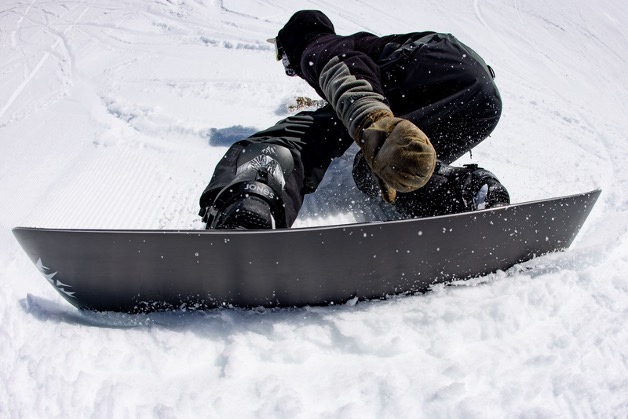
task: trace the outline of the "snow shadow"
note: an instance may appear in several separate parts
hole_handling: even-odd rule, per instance
[[[25,299],[20,300],[20,305],[25,312],[41,322],[66,323],[66,324],[108,328],[116,328],[123,329],[142,326],[142,319],[131,315],[115,313],[93,313],[81,311],[67,304],[61,304],[45,298],[34,296],[29,293]]]
[[[20,300],[20,305],[25,312],[41,322],[62,323],[73,325],[112,329],[149,328],[158,327],[181,333],[191,332],[202,338],[213,338],[247,332],[270,333],[275,325],[288,323],[296,326],[327,324],[330,317],[344,313],[367,312],[381,303],[385,303],[389,300],[377,300],[357,302],[357,299],[348,300],[345,304],[311,307],[269,308],[258,307],[249,309],[228,307],[196,311],[184,310],[132,314],[113,312],[100,312],[80,310],[65,303],[59,303],[49,299],[28,294],[25,299]],[[404,298],[404,296],[395,296],[390,299]]]
[[[234,125],[234,126],[223,128],[210,128],[208,136],[209,136],[209,145],[214,146],[230,146],[236,142],[244,139],[252,135],[258,131],[258,129],[250,126]]]

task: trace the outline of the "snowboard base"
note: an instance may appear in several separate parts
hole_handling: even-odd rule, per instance
[[[138,312],[178,309],[205,309],[217,307],[275,307],[317,305],[345,302],[353,298],[376,299],[390,295],[426,291],[432,284],[480,276],[508,268],[539,255],[569,248],[601,192],[596,190],[587,193],[505,206],[486,210],[427,218],[375,223],[265,231],[190,231],[46,229],[18,227],[12,230],[20,244],[41,273],[68,302],[81,309],[105,311]]]

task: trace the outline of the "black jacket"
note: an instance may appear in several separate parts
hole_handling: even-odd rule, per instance
[[[347,36],[336,35],[333,24],[326,15],[319,11],[308,10],[296,12],[279,32],[277,39],[278,45],[283,48],[296,74],[303,78],[323,97],[330,103],[353,137],[368,113],[379,110],[390,110],[389,104],[385,96],[380,73],[380,67],[385,61],[386,56],[396,50],[401,46],[430,35],[435,32],[418,32],[399,35],[390,35],[381,37],[365,32],[361,32]]]

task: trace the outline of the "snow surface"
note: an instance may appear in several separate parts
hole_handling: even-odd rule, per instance
[[[3,0],[0,10],[0,242],[0,417],[421,417],[628,418],[628,125],[628,8],[624,0],[573,1],[509,0],[332,1],[192,0],[57,0]],[[275,34],[294,11],[304,8],[320,8],[332,18],[340,34],[366,30],[380,34],[429,29],[453,33],[473,47],[494,67],[505,104],[503,118],[493,136],[459,162],[477,162],[498,174],[516,202],[603,188],[603,194],[572,249],[452,287],[441,286],[424,295],[340,306],[275,310],[232,310],[142,315],[80,313],[59,297],[21,250],[9,230],[15,226],[106,228],[199,229],[197,198],[231,140],[283,118],[297,96],[316,96],[303,81],[287,78],[265,39]],[[386,209],[364,199],[352,188],[349,155],[335,162],[318,193],[307,198],[298,226],[366,221],[386,216]]]

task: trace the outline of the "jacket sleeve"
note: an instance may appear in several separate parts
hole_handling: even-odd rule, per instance
[[[351,135],[356,139],[360,128],[368,115],[375,111],[385,110],[391,112],[384,96],[380,81],[379,69],[371,57],[357,49],[353,38],[334,35],[325,35],[316,40],[305,49],[300,64],[303,71],[303,78],[311,85],[329,102]]]

